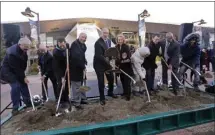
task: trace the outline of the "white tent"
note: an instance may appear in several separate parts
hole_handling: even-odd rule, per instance
[[[94,49],[94,45],[96,41],[97,41],[101,34],[101,32],[100,28],[98,28],[95,24],[91,23],[85,23],[81,24],[76,24],[76,26],[72,28],[72,30],[67,34],[66,39],[65,37],[66,42],[70,44],[78,38],[79,34],[83,32],[87,34],[87,39],[85,45],[86,43],[87,49],[86,53],[85,53],[88,64],[87,67],[87,72],[94,72],[93,65]],[[112,42],[111,46],[115,46]]]

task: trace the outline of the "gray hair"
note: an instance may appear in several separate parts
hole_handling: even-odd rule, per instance
[[[109,32],[109,29],[107,28],[102,28],[102,30],[100,31],[105,32]]]
[[[18,42],[19,45],[31,45],[31,41],[25,36],[26,37],[20,38],[20,40]]]

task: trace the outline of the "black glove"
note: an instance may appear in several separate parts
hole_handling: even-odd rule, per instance
[[[146,81],[146,79],[144,78],[141,79],[144,81]]]
[[[70,44],[66,43],[66,48],[69,49],[69,45]]]

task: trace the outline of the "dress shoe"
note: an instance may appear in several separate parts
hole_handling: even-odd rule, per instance
[[[84,109],[80,104],[79,106],[75,106],[76,109],[79,110],[83,110]]]
[[[13,117],[14,116],[18,114],[19,114],[19,113],[18,109],[13,109],[12,112]]]
[[[100,100],[100,103],[103,107],[106,103],[105,100]]]
[[[109,94],[107,95],[113,98],[117,98],[117,96],[113,94]]]
[[[130,97],[126,97],[125,99],[126,101],[130,101]]]
[[[89,104],[86,100],[82,100],[81,103],[82,104]]]

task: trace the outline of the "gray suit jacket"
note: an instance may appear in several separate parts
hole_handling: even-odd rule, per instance
[[[173,67],[178,68],[179,66],[180,61],[179,63],[180,51],[180,45],[177,41],[173,41],[172,44],[171,42],[167,50],[167,53],[169,57],[168,64],[171,64],[172,66]]]

